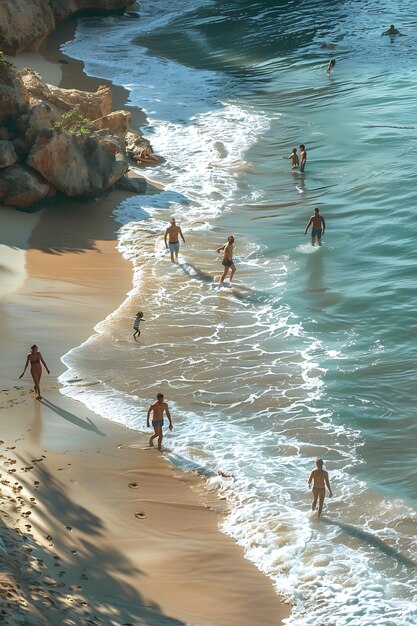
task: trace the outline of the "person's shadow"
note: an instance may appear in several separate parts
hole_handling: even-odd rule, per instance
[[[417,564],[413,560],[397,551],[395,548],[390,546],[374,534],[352,525],[333,520],[323,515],[320,520],[326,524],[336,526],[355,539],[357,539],[377,549],[384,554],[396,560],[398,564],[413,568],[417,568]]]
[[[84,420],[55,404],[43,397],[39,402],[40,402],[53,411],[58,415],[64,419],[81,428],[94,432],[100,436],[107,436],[103,432],[99,430],[92,420],[88,417]]]

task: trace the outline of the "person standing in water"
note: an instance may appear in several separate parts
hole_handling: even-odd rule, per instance
[[[133,328],[135,332],[134,332],[133,336],[136,341],[139,337],[141,333],[139,327],[141,322],[145,321],[143,318],[143,312],[139,311],[136,316],[134,321]]]
[[[184,244],[185,240],[180,227],[176,225],[176,221],[175,218],[171,218],[170,223],[171,225],[165,230],[164,240],[166,248],[168,249],[168,244],[167,239],[169,242],[169,247],[171,259],[171,263],[178,262],[178,255],[180,246],[179,239],[180,236]]]
[[[300,150],[300,172],[304,172],[307,159],[307,152],[304,144],[302,144],[299,146]]]
[[[285,159],[289,159],[291,162],[291,168],[293,169],[299,166],[299,159],[297,153],[297,148],[293,148],[292,151],[292,152],[289,157],[282,157]]]
[[[331,59],[328,64],[327,71],[328,75],[329,73],[329,76],[333,68],[335,67],[336,61],[335,59]]]
[[[233,255],[234,245],[233,247],[234,240],[234,236],[230,235],[227,239],[227,243],[217,249],[217,253],[220,253],[222,250],[224,254],[222,262],[224,269],[223,273],[220,279],[220,284],[224,283],[224,281],[230,269],[231,270],[230,277],[230,281],[231,283],[236,269],[233,259]]]
[[[314,212],[309,221],[305,229],[304,234],[305,236],[308,230],[312,225],[311,240],[311,245],[314,246],[315,244],[315,239],[317,236],[318,244],[321,247],[321,238],[325,231],[325,221],[323,217],[319,213],[319,209],[315,207]]]
[[[329,480],[328,472],[323,469],[323,459],[316,459],[316,468],[312,470],[308,480],[308,485],[310,489],[313,482],[312,492],[313,491],[312,511],[316,510],[317,500],[319,503],[317,515],[319,519],[322,512],[325,496],[325,486],[327,486],[330,498],[332,495],[332,491]]]
[[[31,347],[31,352],[27,356],[25,366],[23,372],[19,377],[20,380],[24,375],[27,368],[30,362],[30,369],[34,384],[34,389],[38,396],[37,396],[39,400],[42,399],[40,387],[40,382],[42,371],[41,363],[43,364],[49,374],[50,372],[36,344]]]
[[[149,446],[153,448],[153,440],[158,437],[158,449],[162,451],[162,445],[163,433],[162,429],[164,424],[164,412],[167,416],[169,421],[169,430],[173,429],[172,421],[169,409],[167,404],[164,400],[164,396],[162,393],[158,393],[156,402],[152,403],[148,409],[147,418],[147,427],[150,428],[150,417],[152,413],[152,425],[154,429],[154,433],[149,440]]]

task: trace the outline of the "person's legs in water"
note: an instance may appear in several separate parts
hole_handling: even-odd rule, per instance
[[[236,266],[233,264],[231,267],[230,282],[232,282],[233,277],[236,271]]]
[[[226,278],[229,271],[229,267],[225,266],[224,269],[223,273],[220,279],[220,282],[221,284],[224,283],[225,278]]]

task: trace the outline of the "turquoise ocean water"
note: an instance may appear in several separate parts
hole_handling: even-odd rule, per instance
[[[148,403],[161,388],[173,407],[176,426],[167,442],[171,461],[186,469],[199,469],[229,500],[231,512],[223,528],[245,547],[246,554],[295,605],[287,624],[301,626],[411,626],[417,623],[416,567],[417,501],[415,390],[416,335],[415,170],[417,131],[414,85],[417,75],[417,13],[413,3],[353,1],[185,1],[178,7],[164,0],[143,3],[139,21],[125,16],[81,19],[74,40],[63,47],[68,55],[85,60],[87,73],[109,79],[130,89],[130,103],[144,108],[150,124],[143,130],[166,163],[146,174],[167,186],[163,194],[127,199],[114,213],[120,224],[120,250],[134,265],[134,287],[117,311],[97,325],[95,334],[65,356],[64,391],[108,417],[143,431]],[[317,455],[324,457],[335,491],[320,522],[311,517],[306,481]],[[221,269],[215,250],[231,232],[236,236],[236,286],[220,288],[211,280]],[[160,236],[172,214],[181,223],[186,237],[178,267],[171,267]],[[322,249],[312,249],[302,232],[315,205],[327,220]],[[284,157],[302,142],[309,148],[305,175],[293,172]],[[146,312],[140,346],[131,341],[132,318],[139,307]],[[392,39],[379,36],[392,22],[407,36]],[[325,69],[331,56],[336,59],[336,69],[329,77]],[[335,51],[320,49],[323,42],[336,43]],[[217,476],[218,469],[233,474],[228,480]]]

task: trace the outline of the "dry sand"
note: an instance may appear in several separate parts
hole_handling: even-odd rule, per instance
[[[2,566],[0,577],[2,624],[103,625],[177,624],[229,626],[278,625],[290,610],[275,594],[271,582],[244,558],[242,549],[218,530],[224,505],[205,490],[201,477],[183,473],[171,466],[156,449],[147,450],[147,436],[101,418],[80,404],[61,395],[56,377],[65,369],[59,357],[91,335],[93,327],[120,304],[131,285],[131,267],[116,251],[116,227],[110,211],[125,194],[115,192],[95,202],[59,202],[34,216],[3,208],[0,213],[0,227],[4,244],[0,249],[0,327],[3,357],[0,367],[2,438],[0,461],[2,504],[1,542]],[[52,373],[42,377],[43,401],[35,400],[32,394],[30,373],[19,381],[28,347],[36,340]],[[39,63],[51,83],[58,74],[55,62],[52,73],[40,55],[26,55],[27,64]],[[79,64],[74,63],[72,85],[78,86]]]

